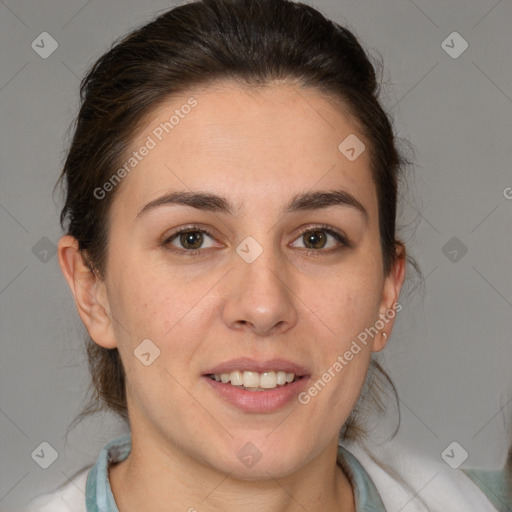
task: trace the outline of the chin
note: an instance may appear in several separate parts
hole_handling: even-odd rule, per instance
[[[299,453],[299,450],[304,450],[304,444],[298,440],[290,444],[290,436],[283,440],[283,444],[279,445],[275,439],[271,440],[266,431],[259,435],[237,437],[225,450],[223,454],[214,455],[210,454],[201,460],[224,474],[229,474],[232,478],[249,481],[260,481],[286,477],[298,471],[310,458],[310,453]]]

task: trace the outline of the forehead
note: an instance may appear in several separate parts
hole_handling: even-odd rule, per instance
[[[125,212],[171,190],[207,190],[231,197],[234,209],[239,216],[246,213],[250,196],[257,198],[261,206],[283,202],[292,195],[317,188],[322,189],[342,187],[360,199],[371,211],[375,193],[371,177],[369,150],[353,119],[332,104],[332,99],[313,89],[307,89],[288,83],[277,83],[259,89],[247,88],[232,82],[220,82],[200,88],[195,88],[165,101],[148,114],[125,159],[129,169],[116,196],[116,201]],[[356,151],[357,158],[353,158],[352,146]]]

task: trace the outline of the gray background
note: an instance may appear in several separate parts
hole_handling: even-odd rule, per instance
[[[512,390],[511,364],[512,292],[510,266],[512,211],[512,129],[512,5],[510,1],[371,0],[355,1],[318,0],[314,5],[328,16],[350,27],[370,51],[379,50],[385,65],[383,102],[394,117],[397,134],[413,144],[415,164],[400,221],[408,226],[400,232],[427,277],[424,300],[418,288],[402,295],[404,307],[383,358],[400,394],[402,415],[401,439],[434,458],[455,440],[470,454],[464,466],[500,467],[509,442]],[[84,331],[53,251],[61,233],[58,224],[60,201],[51,194],[65,155],[68,129],[77,110],[79,81],[86,70],[118,37],[175,4],[168,1],[0,0],[0,135],[2,183],[0,201],[1,255],[0,296],[1,311],[0,438],[0,510],[14,510],[42,491],[48,491],[96,458],[103,444],[125,430],[110,416],[90,418],[65,436],[67,428],[81,406],[88,379],[82,341]],[[30,457],[43,440],[51,444],[60,456],[46,471]],[[30,46],[42,32],[47,32],[59,43],[56,51],[44,60]],[[456,30],[470,45],[458,58],[451,58],[441,43]],[[457,51],[460,43],[447,41]]]

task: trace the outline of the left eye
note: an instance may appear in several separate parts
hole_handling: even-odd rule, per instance
[[[302,240],[308,245],[304,248],[316,252],[324,249],[324,252],[331,252],[338,249],[336,242],[330,247],[326,247],[327,242],[329,237],[334,238],[337,242],[343,246],[348,247],[349,243],[345,237],[339,233],[326,227],[319,227],[317,228],[309,229],[301,233],[298,240]]]

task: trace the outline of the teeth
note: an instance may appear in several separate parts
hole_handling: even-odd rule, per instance
[[[255,388],[259,387],[260,377],[258,373],[256,372],[244,371],[243,374],[243,386],[247,388]],[[228,377],[230,381],[230,373]]]
[[[228,373],[214,374],[212,377],[218,382],[227,383],[239,387],[243,387],[254,391],[257,390],[273,389],[278,386],[282,386],[295,380],[295,374],[282,371],[272,371],[260,373],[251,371],[237,371],[239,370]]]
[[[236,385],[239,386],[243,385],[243,373],[240,371],[235,371],[230,373],[229,376],[229,381],[230,381],[232,385]]]
[[[259,387],[266,389],[271,389],[277,387],[277,377],[276,373],[272,371],[273,372],[268,372],[262,373],[259,379]]]

